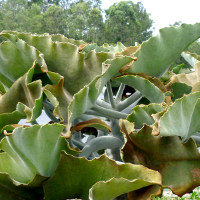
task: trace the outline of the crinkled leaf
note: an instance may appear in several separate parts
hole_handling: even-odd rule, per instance
[[[51,37],[52,41],[62,42],[74,44],[74,45],[78,46],[86,44],[85,42],[81,40],[77,40],[70,38],[65,37],[64,35],[58,34],[53,34]]]
[[[95,53],[93,50],[86,55],[79,51],[79,47],[71,43],[67,42],[56,42],[52,41],[52,37],[48,34],[40,35],[33,35],[29,33],[7,32],[2,32],[2,35],[6,37],[12,41],[16,45],[15,41],[17,36],[18,37],[37,49],[44,54],[44,58],[50,71],[56,72],[63,76],[65,80],[64,85],[65,89],[72,95],[78,92],[82,87],[90,82],[96,75],[101,74],[102,68],[102,63],[106,60],[114,57],[114,53],[105,52]]]
[[[97,159],[91,160],[90,161],[84,158],[78,158],[65,154],[67,153],[62,152],[61,160],[57,169],[54,175],[46,182],[44,184],[45,199],[49,200],[54,199],[61,200],[65,199],[80,198],[84,200],[88,199],[90,187],[91,189],[91,194],[100,199],[99,193],[99,189],[104,187],[107,185],[114,191],[113,196],[106,197],[108,200],[112,198],[128,192],[132,189],[138,189],[145,186],[150,185],[159,185],[161,181],[159,173],[139,165],[125,164],[118,164],[104,155]],[[109,181],[104,184],[98,181]],[[120,184],[120,188],[117,193],[116,189]],[[139,180],[143,180],[144,185],[139,182]],[[123,187],[124,183],[125,182],[125,186],[129,185],[128,188]],[[115,180],[109,180],[113,178],[114,176]],[[98,184],[92,188],[95,183]],[[122,179],[126,180],[123,182]],[[109,191],[106,192],[109,194]],[[135,179],[136,181],[134,184]],[[133,181],[133,183],[130,182]],[[98,192],[98,194],[95,193]]]
[[[193,139],[189,139],[186,143],[182,143],[181,139],[176,136],[172,137],[168,137],[152,136],[152,128],[145,125],[140,131],[136,133],[132,132],[134,124],[124,120],[120,124],[122,133],[126,134],[127,140],[125,145],[122,150],[123,160],[130,163],[137,164],[141,164],[151,169],[156,170],[160,172],[162,176],[162,187],[168,187],[176,194],[180,196],[191,191],[200,184],[200,155],[196,145]]]
[[[68,116],[67,108],[69,103],[72,99],[72,96],[64,89],[63,85],[64,81],[63,77],[62,77],[57,74],[60,78],[57,82],[56,84],[51,85],[49,84],[44,87],[44,92],[47,97],[54,107],[55,108],[53,112],[54,115],[59,117],[61,121],[67,122]],[[48,75],[50,75],[50,72],[48,72]]]
[[[133,122],[138,126],[143,126],[143,124],[151,125],[155,122],[152,116],[152,114],[154,114],[163,111],[164,107],[164,105],[157,104],[153,103],[154,104],[144,105],[138,105],[134,107],[132,112],[127,118],[128,121]]]
[[[13,43],[9,41],[4,42],[0,44],[0,81],[7,87],[11,87],[11,86],[15,81],[26,73],[32,66],[34,61],[37,60],[37,63],[39,63],[42,69],[42,71],[46,71],[46,65],[42,56],[39,51],[35,49],[35,48],[28,45],[22,40],[21,40],[16,37],[14,37],[15,43]],[[4,36],[6,35],[2,34],[0,34]]]
[[[181,73],[183,74],[177,74],[171,77],[171,79],[168,85],[169,86],[173,84],[174,83],[184,83],[188,85],[189,86],[193,87],[196,83],[200,82],[200,62],[198,61],[195,65],[195,71],[187,74]]]
[[[161,193],[161,188],[157,185],[152,185],[147,181],[140,179],[136,179],[131,181],[123,178],[113,178],[109,180],[105,182],[106,181],[100,181],[95,184],[90,190],[89,197],[90,200],[100,200],[104,199],[108,200],[112,200],[116,197],[120,195],[129,192],[131,192],[132,197],[134,194],[134,198],[130,198],[130,197],[127,199],[142,200],[149,199],[156,194]],[[139,191],[143,189],[143,194],[141,198],[141,196],[138,191]],[[149,195],[149,186],[151,189],[152,194],[151,192]]]
[[[58,164],[60,157],[60,151],[63,150],[73,154],[74,152],[68,148],[67,144],[65,140],[61,135],[64,126],[59,124],[54,124],[52,125],[48,124],[43,126],[35,125],[31,127],[27,128],[18,128],[14,130],[13,134],[2,139],[0,144],[0,148],[3,152],[0,155],[0,173],[7,173],[11,178],[15,184],[21,184],[25,185],[29,184],[34,185],[38,185],[47,177],[51,176],[56,168]]]
[[[87,121],[81,122],[77,124],[71,128],[71,131],[80,131],[84,128],[90,127],[94,127],[94,128],[106,131],[107,129],[110,133],[112,131],[110,127],[103,121],[99,119],[92,119]]]
[[[135,52],[141,47],[135,46],[129,46],[131,47],[126,47],[123,51],[115,53],[116,56],[134,56]]]
[[[18,54],[13,58],[15,58],[15,62],[21,62],[16,59],[20,58],[23,62],[23,59],[28,60],[25,64],[23,65],[26,67],[26,64],[30,69],[30,67],[27,63],[29,60],[29,62],[34,60],[35,58],[40,63],[41,69],[40,71],[47,72],[42,74],[36,71],[35,75],[34,73],[34,78],[39,79],[41,79],[42,83],[43,86],[47,84],[49,84],[44,88],[45,93],[48,97],[55,108],[54,112],[55,116],[58,116],[61,120],[61,121],[65,120],[66,122],[67,118],[67,109],[66,109],[72,97],[71,96],[63,87],[63,85],[64,81],[62,76],[53,72],[47,71],[45,62],[44,61],[42,56],[41,56],[39,51],[22,40],[23,39],[30,43],[31,43],[41,45],[40,48],[44,48],[46,47],[42,45],[47,45],[48,43],[52,43],[51,38],[48,34],[41,36],[36,35],[32,36],[31,34],[20,33],[16,32],[3,32],[0,34],[6,37],[12,41],[12,43],[10,42],[8,43],[12,46],[13,50],[19,52],[19,56]],[[13,118],[10,123],[17,123],[20,119],[25,117],[19,116],[19,114],[15,112],[14,111],[12,119]],[[62,38],[62,36],[60,35],[54,35],[53,38],[56,39],[64,40],[67,38]],[[10,60],[9,56],[9,51],[8,54],[4,54],[9,58],[6,58]],[[27,67],[23,71],[23,72],[27,70]],[[13,66],[19,68],[21,69],[21,67]],[[19,37],[22,38],[22,39],[17,38]],[[10,118],[10,115],[7,117]]]
[[[120,42],[118,42],[116,46],[111,45],[107,44],[108,43],[103,44],[103,48],[105,48],[109,50],[109,52],[117,53],[118,52],[122,52],[126,47]]]
[[[141,92],[141,94],[142,94],[153,103],[160,103],[164,101],[164,99],[165,95],[163,93],[158,87],[148,80],[144,78],[137,75],[133,75],[129,74],[131,75],[126,75],[120,76],[114,79],[115,80],[125,84]]]
[[[171,105],[167,111],[163,114],[159,121],[160,133],[161,136],[180,136],[184,140],[188,139],[191,136],[200,130],[199,118],[200,114],[200,92],[195,92],[197,93],[192,93],[182,98],[175,101],[175,103]]]
[[[171,27],[161,29],[158,35],[151,38],[145,42],[141,45],[141,49],[137,51],[135,55],[138,59],[136,63],[135,61],[129,72],[135,73],[142,72],[147,74],[151,76],[155,76],[159,77],[169,68],[171,63],[180,55],[182,51],[188,47],[189,45],[200,37],[200,24],[198,23],[193,25],[183,24],[179,28]]]
[[[97,52],[101,52],[101,51],[105,52],[109,52],[109,50],[105,48],[101,47],[98,46],[98,45],[94,43],[95,44],[87,44],[83,49],[84,52],[88,53],[93,50],[95,50]]]
[[[32,122],[41,114],[42,108],[42,92],[43,94],[41,80],[32,81],[34,74],[38,72],[40,68],[34,62],[34,66],[31,68],[29,70],[26,74],[18,79],[5,94],[0,97],[0,129],[1,129],[6,125],[12,123],[18,123],[19,119],[26,118],[28,122]]]

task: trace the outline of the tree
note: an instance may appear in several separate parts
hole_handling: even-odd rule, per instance
[[[52,34],[56,34],[61,33],[59,34],[64,34],[64,12],[61,7],[56,5],[53,5],[49,7],[43,15],[43,28],[45,32]]]
[[[32,6],[28,8],[28,19],[25,21],[27,21],[26,28],[25,32],[26,31],[36,33],[42,33],[44,32],[43,25],[43,19],[42,10],[41,6],[40,6],[37,4],[33,4]]]
[[[145,8],[144,8],[142,3],[140,2],[138,2],[134,7],[135,16],[137,20],[138,25],[139,25],[135,31],[135,38],[137,38],[137,42],[141,43],[141,42],[146,40],[150,38],[152,35],[152,29],[151,29],[153,22],[154,21],[150,19],[150,14],[147,13]]]
[[[2,22],[1,30],[11,30],[24,31],[27,17],[27,12],[28,4],[26,0],[8,0],[4,2],[1,7],[0,14]]]
[[[137,42],[141,43],[143,41],[147,39],[151,36],[152,32],[150,29],[152,25],[153,21],[149,18],[149,14],[146,11],[141,3],[134,4],[132,1],[123,1],[125,2],[121,2],[113,4],[107,11],[106,9],[106,20],[105,24],[106,28],[106,40],[109,42],[117,43],[115,42],[121,41],[122,43],[132,45],[133,42]]]
[[[88,1],[78,0],[70,4],[70,8],[66,10],[67,15],[66,26],[67,27],[65,33],[67,37],[78,39],[82,39],[89,42],[98,42],[103,34],[103,17],[101,11],[98,7],[100,1],[96,0],[92,1]]]
[[[84,2],[78,2],[80,3],[75,3],[71,4],[70,8],[67,11],[68,20],[67,21],[67,28],[65,32],[65,33],[67,36],[68,37],[78,39],[83,39],[87,32],[87,23],[89,15],[89,6]]]
[[[99,44],[101,44],[103,36],[102,32],[105,30],[103,30],[104,28],[103,17],[101,11],[97,8],[93,8],[90,13],[90,15],[88,21],[89,32],[88,33],[88,41],[91,42]]]

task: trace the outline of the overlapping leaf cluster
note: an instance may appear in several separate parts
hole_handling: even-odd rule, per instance
[[[0,34],[8,40],[0,44],[0,127],[1,133],[0,150],[0,181],[1,185],[0,198],[5,199],[71,199],[75,198],[88,199],[113,199],[125,193],[127,199],[149,199],[161,193],[161,189],[165,187],[169,188],[176,194],[180,196],[200,185],[200,155],[197,147],[200,143],[199,109],[200,105],[200,78],[199,71],[200,63],[198,54],[182,53],[187,46],[200,37],[200,24],[190,25],[184,24],[178,28],[171,27],[160,30],[159,35],[150,39],[139,46],[126,47],[120,43],[115,46],[104,45],[100,47],[95,44],[87,44],[82,41],[76,41],[60,35],[42,35],[5,31]],[[171,70],[170,65],[180,54],[191,65],[186,74],[182,73],[184,65],[175,66]],[[43,111],[47,114],[51,121],[45,125],[39,125],[37,120]],[[33,125],[20,125],[20,119],[25,119]]]

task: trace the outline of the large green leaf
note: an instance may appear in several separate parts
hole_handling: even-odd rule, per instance
[[[30,45],[34,47],[44,54],[44,58],[49,70],[55,72],[59,73],[61,75],[65,78],[64,86],[67,91],[72,95],[79,91],[82,87],[90,82],[96,75],[101,74],[102,68],[102,63],[106,60],[114,57],[114,53],[105,52],[95,53],[95,51],[91,51],[86,55],[79,51],[79,47],[71,43],[67,42],[56,42],[52,41],[52,37],[48,34],[40,35],[33,35],[29,33],[7,32],[2,32],[1,35],[7,38],[12,41],[15,46],[16,44],[16,37],[22,39]]]
[[[90,195],[90,199],[103,199],[110,200],[124,193],[139,189],[146,186],[153,185],[157,186],[161,183],[160,174],[157,172],[149,169],[142,166],[129,164],[118,164],[104,155],[97,159],[91,160],[90,161],[84,158],[78,158],[68,155],[63,152],[59,165],[54,175],[46,182],[44,184],[45,199],[49,200],[54,199],[61,200],[65,199],[80,198],[86,200],[89,198],[89,191],[91,188]],[[104,187],[108,187],[111,191],[106,191]],[[104,195],[100,190],[105,192]]]
[[[159,186],[160,185],[151,185],[151,183],[142,179],[135,179],[131,181],[127,179],[123,178],[113,178],[107,181],[100,181],[95,184],[90,190],[89,199],[92,200],[101,200],[103,199],[108,200],[112,200],[116,198],[118,196],[125,193],[130,192],[131,192],[132,197],[134,194],[134,198],[130,198],[130,196],[128,199],[140,200],[151,199],[153,195],[160,194],[161,190]],[[143,190],[143,195],[139,194],[139,190]]]
[[[192,93],[180,99],[176,100],[174,104],[172,104],[169,108],[162,116],[159,120],[160,135],[163,136],[180,136],[184,140],[188,139],[191,136],[197,132],[199,132],[200,130],[199,118],[200,116],[200,92],[195,92],[197,93]]]
[[[86,44],[84,41],[80,40],[76,40],[71,38],[67,38],[63,35],[59,34],[52,34],[54,35],[50,36],[52,40],[52,41],[63,42],[71,43],[77,46],[80,46]]]
[[[25,185],[30,184],[36,186],[40,184],[46,177],[50,177],[54,172],[58,164],[60,157],[60,151],[63,150],[73,154],[73,151],[69,149],[66,142],[64,138],[60,136],[63,129],[65,125],[56,124],[50,125],[48,124],[43,126],[35,125],[31,127],[27,128],[18,128],[14,130],[13,134],[2,139],[0,144],[0,148],[3,152],[0,155],[0,173],[6,173],[10,176],[14,183],[18,185],[21,184]]]
[[[141,164],[151,169],[156,170],[160,172],[162,176],[162,183],[163,187],[168,187],[176,194],[180,196],[191,191],[200,184],[200,155],[196,145],[193,139],[189,139],[186,143],[182,143],[181,139],[176,136],[172,137],[168,137],[152,136],[152,128],[145,125],[139,132],[135,133],[133,131],[134,127],[133,123],[124,120],[120,122],[121,130],[126,136],[127,140],[125,145],[122,150],[123,160],[126,162],[136,164]]]
[[[9,41],[4,42],[0,44],[0,82],[4,84],[6,87],[10,87],[15,81],[26,73],[32,66],[34,61],[37,60],[42,69],[42,71],[46,71],[46,65],[42,56],[39,51],[35,49],[35,48],[28,45],[22,40],[19,39],[15,37],[15,43],[13,43]]]
[[[144,78],[137,75],[133,75],[129,74],[131,75],[123,75],[116,78],[114,80],[118,81],[127,85],[141,92],[142,96],[143,95],[153,103],[162,103],[164,100],[165,95],[164,94],[158,87],[148,80]]]
[[[141,49],[137,51],[135,55],[138,59],[136,63],[135,61],[129,71],[135,73],[142,72],[147,74],[151,76],[155,76],[160,77],[169,68],[171,63],[180,55],[183,50],[187,48],[189,45],[200,37],[200,22],[193,25],[183,24],[179,28],[171,27],[161,29],[158,35],[151,38],[145,42],[141,45]]]

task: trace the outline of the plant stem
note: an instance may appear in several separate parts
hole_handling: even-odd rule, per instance
[[[116,111],[109,109],[104,108],[97,105],[95,105],[92,109],[95,111],[108,118],[119,119],[126,119],[127,115],[128,116],[127,114]]]
[[[83,149],[84,145],[84,143],[81,143],[81,142],[74,139],[70,140],[74,143],[73,144],[81,150]]]
[[[107,117],[105,115],[97,112],[93,110],[89,110],[85,112],[84,115],[90,115],[95,117],[96,116],[103,117]]]
[[[115,102],[117,105],[120,101],[125,87],[125,84],[121,83],[119,88],[115,99]]]
[[[54,106],[48,101],[46,100],[41,103],[43,103],[43,107],[44,106],[51,110],[54,110]]]
[[[47,115],[53,122],[58,123],[60,120],[56,118],[50,110],[44,105],[43,107],[45,112]]]
[[[110,81],[109,81],[106,86],[107,86],[108,95],[110,103],[113,109],[114,108],[116,107],[114,98],[112,89]]]
[[[112,109],[112,108],[109,103],[106,102],[102,100],[98,99],[97,98],[96,104],[100,106],[108,109]]]
[[[121,142],[118,138],[111,136],[101,136],[103,137],[98,137],[93,139],[88,142],[82,150],[82,153],[79,154],[80,157],[84,157],[88,158],[92,153],[98,151],[98,150],[107,149],[114,149],[119,148],[120,145],[121,147]]]
[[[120,151],[125,141],[124,142],[124,137],[120,130],[119,124],[119,120],[113,119],[112,118],[110,126],[112,130],[112,135],[117,138],[121,141],[121,145],[117,148],[113,149],[111,149],[111,154],[113,159],[116,160],[121,161]]]
[[[112,134],[115,138],[116,137],[122,141],[122,146],[124,142],[124,137],[120,130],[119,124],[119,120],[113,119],[112,118],[110,126],[112,130]]]
[[[116,107],[116,110],[121,111],[125,109],[127,107],[132,104],[139,99],[142,98],[143,95],[138,91],[136,91],[136,92],[126,99],[118,104]]]

